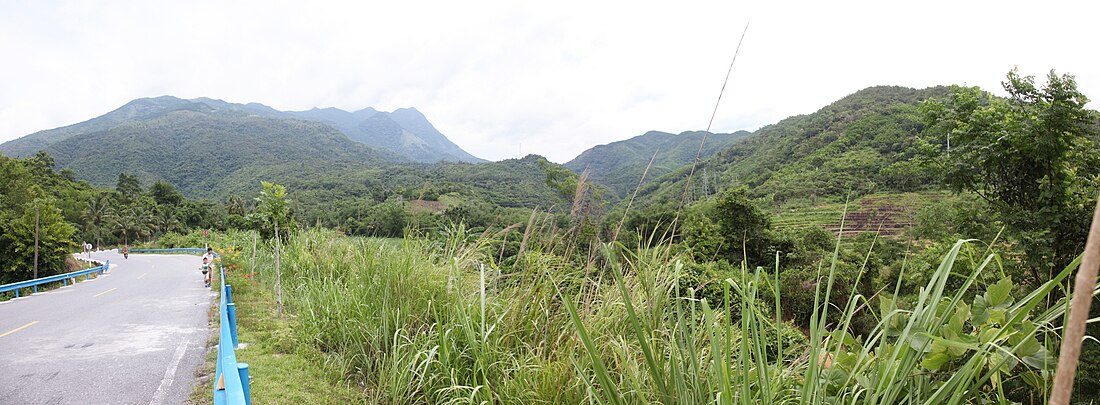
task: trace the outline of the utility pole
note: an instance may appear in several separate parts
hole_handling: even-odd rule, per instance
[[[38,256],[39,234],[39,207],[36,203],[35,210],[36,210],[35,223],[35,235],[34,256],[33,279],[37,279],[38,270]]]

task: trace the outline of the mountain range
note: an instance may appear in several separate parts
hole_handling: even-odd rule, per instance
[[[940,86],[918,89],[895,86],[875,86],[855,92],[810,114],[793,116],[762,128],[699,163],[693,175],[686,165],[646,184],[639,191],[638,206],[675,204],[686,195],[689,201],[701,199],[727,188],[747,186],[751,196],[779,204],[792,199],[812,199],[828,196],[849,196],[881,191],[905,192],[923,190],[938,184],[934,169],[923,163],[919,143],[924,127],[919,104],[926,99],[946,97],[950,87]]]
[[[592,147],[563,165],[578,173],[587,170],[592,181],[607,186],[620,198],[626,198],[638,185],[644,173],[646,179],[654,179],[693,162],[697,157],[706,158],[727,148],[735,142],[751,134],[747,131],[739,131],[731,134],[711,133],[704,138],[705,131],[684,132],[678,135],[659,131],[652,131],[629,139]]]
[[[375,196],[377,200],[401,188],[454,188],[456,184],[472,187],[469,191],[505,206],[534,206],[550,198],[549,178],[536,172],[542,158],[478,164],[466,162],[483,162],[450,142],[415,109],[402,109],[388,113],[369,108],[352,112],[331,108],[286,113],[258,103],[237,104],[205,98],[186,100],[168,96],[135,100],[112,112],[78,124],[35,133],[0,145],[0,152],[10,156],[28,156],[42,149],[53,155],[59,167],[72,169],[77,176],[99,186],[112,186],[120,172],[135,174],[146,181],[167,179],[191,197],[219,198],[253,189],[257,179],[273,180],[315,191],[319,199],[336,198],[324,188],[339,183],[348,196],[389,190]],[[921,189],[934,182],[919,161],[917,139],[923,130],[919,102],[948,94],[947,86],[918,89],[890,86],[862,89],[813,113],[790,117],[751,133],[709,134],[702,143],[704,132],[672,133],[653,131],[626,140],[593,147],[563,165],[576,173],[588,171],[591,180],[610,189],[615,199],[628,197],[649,167],[639,194],[638,207],[679,201],[690,190],[689,199],[704,198],[729,187],[748,186],[753,197],[775,201],[881,190],[907,191]],[[693,175],[690,168],[698,153],[700,160]]]
[[[71,139],[84,144],[83,138],[104,131],[110,131],[126,124],[158,119],[173,112],[190,111],[227,120],[242,120],[240,129],[248,133],[247,126],[268,120],[297,120],[324,124],[312,126],[287,123],[282,125],[297,126],[301,130],[342,133],[348,138],[378,150],[391,161],[402,162],[430,163],[445,161],[478,163],[484,160],[471,155],[450,141],[431,124],[424,115],[414,108],[399,109],[392,112],[384,112],[369,108],[351,112],[335,108],[313,109],[306,111],[280,111],[259,103],[238,104],[210,98],[182,99],[170,96],[136,99],[111,112],[87,121],[59,128],[41,131],[1,144],[0,151],[12,157],[30,156],[39,150],[51,151],[51,146]]]

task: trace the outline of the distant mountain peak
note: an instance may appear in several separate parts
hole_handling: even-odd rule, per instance
[[[643,134],[629,139],[596,146],[585,151],[572,160],[563,165],[576,172],[588,170],[591,179],[595,182],[607,186],[622,198],[639,184],[644,172],[647,180],[651,180],[691,163],[695,158],[703,141],[704,131],[689,131],[676,134],[659,131],[648,131]],[[739,131],[732,134],[708,134],[703,145],[702,156],[707,157],[727,148],[735,142],[749,135],[748,131]],[[654,165],[648,166],[652,157]]]
[[[183,99],[168,95],[135,99],[108,113],[84,122],[64,127],[38,132],[0,145],[0,151],[15,157],[28,156],[53,144],[85,133],[108,130],[129,122],[151,118],[176,111],[187,111],[235,115],[243,117],[253,116],[280,119],[294,119],[322,123],[336,129],[350,139],[374,148],[383,149],[394,156],[417,162],[432,163],[442,161],[484,162],[461,149],[435,128],[420,111],[411,107],[398,109],[391,113],[382,112],[370,107],[351,112],[334,107],[319,108],[315,107],[305,111],[280,111],[260,103],[237,104],[214,98],[206,97]],[[376,129],[381,132],[371,133]]]

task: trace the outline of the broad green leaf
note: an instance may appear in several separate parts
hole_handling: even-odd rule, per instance
[[[1010,372],[1019,364],[1019,360],[1017,358],[1010,356],[1007,357],[1000,353],[991,353],[988,358],[988,365],[991,369],[995,367],[1000,371],[1006,373]]]
[[[991,342],[997,335],[1000,331],[999,328],[990,327],[982,330],[979,334],[978,339],[980,344],[986,344]]]
[[[1034,354],[1022,357],[1021,360],[1030,367],[1041,370],[1052,370],[1056,365],[1057,360],[1053,357],[1049,351],[1041,347]]]
[[[975,297],[971,311],[971,316],[975,325],[980,325],[985,323],[989,318],[987,300],[981,295]]]
[[[951,319],[951,325],[958,325],[958,330],[961,331],[962,327],[965,323],[971,316],[971,307],[964,302],[959,301],[954,315]]]
[[[1020,375],[1023,380],[1029,385],[1035,388],[1043,388],[1043,379],[1036,372],[1032,371],[1028,371]]]
[[[931,339],[927,334],[921,333],[917,333],[909,336],[909,343],[911,348],[915,350],[923,352],[928,352],[932,350],[929,344]]]
[[[1007,309],[999,307],[997,308],[993,308],[988,310],[989,317],[988,322],[998,325],[1004,325],[1007,318]]]
[[[1010,294],[1013,286],[1010,277],[999,280],[996,284],[989,286],[985,294],[985,298],[990,307],[1001,307],[1009,305]]]
[[[936,353],[925,357],[925,360],[921,362],[921,366],[929,370],[935,371],[938,370],[946,364],[950,360],[950,356],[944,353]]]
[[[896,305],[895,301],[893,297],[888,297],[884,296],[879,298],[880,313],[884,315],[889,313],[896,309]]]
[[[978,346],[970,342],[959,340],[951,340],[937,337],[933,338],[932,353],[941,352],[947,352],[950,354],[956,353],[960,354],[964,353],[968,350],[978,350]]]

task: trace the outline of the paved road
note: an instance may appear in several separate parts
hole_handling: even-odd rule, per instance
[[[206,315],[215,292],[203,287],[199,271],[200,257],[187,255],[155,255],[133,254],[126,260],[113,251],[92,254],[95,259],[111,261],[111,271],[100,278],[39,294],[0,303],[0,404],[183,404],[196,382],[195,372],[204,360],[206,341],[210,334]]]

